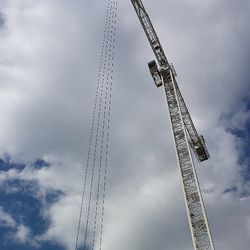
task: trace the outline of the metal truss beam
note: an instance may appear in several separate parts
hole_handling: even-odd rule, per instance
[[[197,132],[182,96],[175,78],[176,74],[172,65],[170,65],[168,61],[149,17],[143,5],[141,0],[131,0],[132,3],[157,60],[159,66],[153,61],[149,63],[149,69],[157,87],[164,86],[168,106],[176,152],[178,162],[182,180],[184,197],[185,201],[189,224],[194,247],[195,250],[214,250],[214,247],[207,219],[203,201],[190,149],[190,145],[199,161],[207,160],[209,156],[203,136],[199,136]]]

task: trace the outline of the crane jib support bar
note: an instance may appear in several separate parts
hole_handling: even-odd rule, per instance
[[[151,74],[157,87],[164,86],[169,112],[178,163],[181,175],[184,196],[188,218],[191,233],[194,247],[195,250],[214,250],[214,247],[206,215],[202,197],[190,148],[193,150],[199,161],[203,161],[209,159],[209,154],[207,150],[203,136],[199,136],[194,125],[185,103],[178,86],[176,79],[176,73],[172,65],[169,64],[150,19],[143,5],[141,0],[131,0],[138,17],[151,46],[156,57],[159,67],[159,69],[155,61],[151,61],[148,65]]]
[[[141,1],[142,0],[132,0],[133,5],[147,37],[153,51],[156,57],[158,63],[160,67],[159,71],[162,69],[170,68],[173,73],[173,77],[178,94],[178,99],[180,103],[181,110],[184,121],[185,127],[187,130],[189,137],[190,144],[193,149],[196,156],[199,161],[203,161],[209,159],[208,151],[204,142],[203,137],[199,136],[193,123],[190,115],[184,101],[180,91],[179,90],[177,82],[175,79],[176,73],[172,65],[169,64],[159,39],[157,35],[150,19]],[[161,86],[162,83],[157,82],[157,74],[152,75],[157,87]]]
[[[160,42],[155,31],[150,19],[141,1],[139,0],[132,0],[132,3],[134,7],[140,21],[148,39],[151,46],[153,50],[157,60],[160,66],[164,68],[169,67],[169,63],[168,63],[167,59]]]

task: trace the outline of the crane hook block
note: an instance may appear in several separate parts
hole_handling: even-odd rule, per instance
[[[156,86],[158,87],[162,86],[162,79],[156,63],[155,60],[152,61],[148,63],[149,70],[152,76]]]

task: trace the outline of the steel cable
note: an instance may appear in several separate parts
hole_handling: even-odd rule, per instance
[[[100,250],[102,249],[103,235],[104,221],[104,217],[106,189],[107,176],[108,160],[109,147],[110,127],[111,111],[112,97],[113,83],[114,63],[115,49],[116,35],[117,15],[118,4],[116,0],[115,5],[116,7],[114,13],[115,16],[114,21],[114,35],[113,42],[112,61],[111,69],[110,84],[109,95],[108,110],[108,114],[107,129],[106,134],[107,132],[106,139],[105,161],[104,172],[103,191],[102,203],[101,220],[100,239],[100,245],[99,250]]]
[[[91,152],[93,136],[95,120],[96,118],[97,100],[98,100],[100,84],[101,74],[103,70],[103,61],[105,44],[106,44],[108,40],[107,33],[108,27],[108,23],[110,18],[111,4],[111,0],[108,1],[108,2],[105,20],[104,37],[103,35],[102,47],[101,51],[99,67],[98,72],[97,84],[95,97],[94,106],[92,114],[92,118],[90,136],[88,150],[86,167],[84,173],[84,182],[82,191],[82,195],[78,223],[76,238],[75,246],[75,250],[77,250],[78,246],[80,232],[81,226],[82,217],[84,201],[86,188],[87,179],[89,166]]]
[[[93,158],[92,169],[90,185],[89,195],[89,199],[87,211],[87,215],[85,227],[84,243],[83,248],[85,250],[87,245],[87,238],[89,226],[91,207],[91,203],[92,199],[93,189],[94,178],[96,166],[97,151],[99,140],[99,136],[100,122],[102,106],[103,98],[104,85],[107,65],[108,64],[107,57],[111,58],[108,55],[108,46],[110,42],[111,30],[110,31],[111,21],[111,14],[113,6],[113,2],[111,0],[111,6],[110,10],[109,17],[107,36],[108,37],[106,41],[107,41],[105,45],[105,53],[103,67],[101,85],[99,100],[98,115],[96,128],[95,141]]]
[[[114,57],[115,42],[116,30],[116,18],[117,2],[114,2],[112,17],[111,26],[111,33],[109,47],[109,55],[107,71],[106,82],[105,98],[104,104],[102,129],[101,144],[101,149],[99,161],[99,165],[98,178],[97,188],[96,203],[94,221],[94,229],[92,241],[92,248],[90,249],[94,250],[96,237],[97,227],[97,221],[99,205],[100,191],[101,174],[104,172],[104,176],[105,174],[105,170],[103,172],[103,152],[104,146],[106,143],[106,148],[108,143],[108,138],[109,122],[109,116],[108,118],[106,117],[111,115],[110,114],[111,96],[113,75]],[[107,115],[107,109],[108,110],[108,114],[110,115]],[[105,141],[105,136],[106,136],[106,140]],[[103,190],[104,194],[105,190]],[[101,216],[101,220],[102,222],[102,218]]]

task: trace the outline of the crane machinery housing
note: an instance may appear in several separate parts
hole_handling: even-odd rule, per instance
[[[176,79],[176,73],[173,65],[169,63],[151,21],[145,9],[141,0],[131,0],[137,15],[155,55],[156,59],[148,63],[149,70],[157,87],[165,86],[164,87],[168,106],[175,145],[177,157],[182,179],[184,196],[188,218],[193,244],[195,250],[214,250],[214,246],[207,218],[201,193],[191,152],[191,148],[200,162],[204,161],[210,158],[203,136],[198,134],[190,115],[178,86]]]

